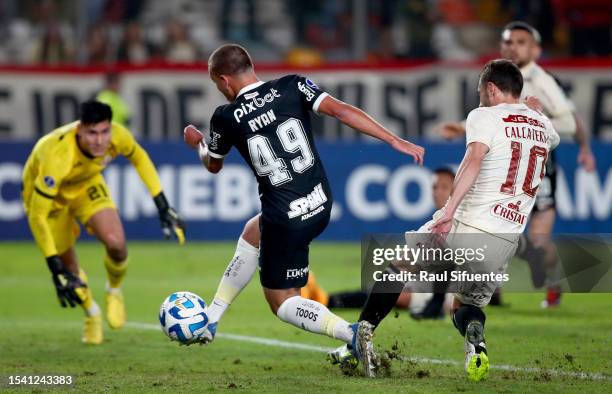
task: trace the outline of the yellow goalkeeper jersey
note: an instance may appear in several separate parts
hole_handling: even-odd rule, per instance
[[[91,178],[99,175],[117,155],[125,156],[135,168],[151,195],[155,196],[161,192],[161,184],[156,170],[146,151],[138,144],[130,132],[118,123],[112,123],[111,132],[111,143],[103,157],[92,157],[81,150],[77,142],[77,121],[60,127],[41,138],[34,147],[25,165],[23,175],[23,198],[31,229],[38,245],[47,257],[57,253],[53,244],[53,237],[47,222],[51,211],[69,203],[81,194]]]

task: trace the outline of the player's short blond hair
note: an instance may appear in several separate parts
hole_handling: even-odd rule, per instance
[[[240,74],[253,68],[253,63],[251,57],[244,47],[237,44],[227,44],[218,48],[210,55],[208,63],[209,71],[212,75],[218,76],[223,75],[227,75],[231,76]]]

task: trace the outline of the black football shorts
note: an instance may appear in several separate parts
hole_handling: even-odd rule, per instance
[[[329,223],[329,208],[326,212],[322,212],[316,220],[303,226],[289,226],[264,220],[262,215],[260,222],[260,229],[261,233],[259,262],[260,268],[260,281],[263,287],[273,289],[301,288],[307,284],[309,268],[309,246],[312,240],[322,233]]]

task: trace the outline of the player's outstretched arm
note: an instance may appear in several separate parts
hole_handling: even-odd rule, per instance
[[[166,240],[174,236],[182,246],[185,241],[185,225],[175,209],[172,208],[164,195],[158,173],[152,161],[147,153],[133,138],[127,130],[123,129],[119,129],[120,136],[119,141],[125,155],[134,167],[151,195],[158,210],[162,231]]]
[[[35,189],[32,195],[27,213],[28,222],[30,229],[37,244],[42,253],[46,257],[59,254],[55,245],[54,235],[49,224],[48,219],[53,206],[54,196],[43,194]]]
[[[326,96],[318,107],[318,112],[334,117],[347,126],[385,142],[398,151],[413,157],[415,162],[422,165],[425,152],[423,147],[402,139],[384,127],[365,112],[349,104],[345,103],[330,96]]]
[[[439,134],[445,139],[449,140],[465,136],[465,126],[460,122],[446,122],[439,125],[437,129]]]
[[[204,140],[203,134],[193,125],[189,125],[183,130],[185,143],[198,151],[198,155],[202,163],[207,170],[212,173],[218,173],[223,167],[223,158],[214,158],[209,154],[208,147]]]
[[[77,288],[86,287],[79,277],[67,270],[62,261],[58,255],[54,255],[46,258],[47,264],[52,276],[52,280],[56,290],[56,293],[62,307],[74,307],[82,302],[76,291]]]
[[[185,225],[175,209],[170,206],[163,191],[156,195],[153,199],[158,211],[163,234],[166,239],[170,239],[173,235],[177,239],[180,245],[183,245],[185,241]]]
[[[39,191],[35,191],[31,198],[30,207],[28,211],[28,220],[33,235],[47,262],[47,265],[52,275],[52,280],[59,300],[62,307],[70,306],[73,307],[77,304],[81,304],[81,300],[74,289],[85,286],[78,277],[67,270],[59,256],[55,245],[53,235],[47,221],[52,207],[53,200],[51,196],[46,195],[42,195]]]
[[[463,199],[474,183],[479,175],[483,159],[489,150],[488,146],[479,142],[471,142],[468,146],[464,157],[460,165],[456,175],[451,195],[446,205],[443,209],[443,215],[431,225],[431,233],[443,235],[444,236],[449,232],[452,226],[452,220],[457,208],[461,203]]]
[[[590,145],[588,134],[585,127],[584,123],[580,117],[574,112],[574,116],[576,121],[576,129],[575,140],[579,147],[579,153],[577,159],[578,164],[582,165],[587,172],[591,172],[595,170],[596,164],[595,158],[591,150]]]

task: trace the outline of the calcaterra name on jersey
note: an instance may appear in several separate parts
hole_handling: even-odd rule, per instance
[[[505,126],[505,133],[508,138],[519,138],[532,140],[543,143],[548,143],[549,136],[544,131],[525,126],[517,127],[519,126]],[[546,128],[542,123],[535,119],[520,115],[509,115],[508,117],[501,119],[506,123],[525,123],[544,129]]]
[[[301,219],[302,221],[310,218],[323,211],[325,207],[321,205],[327,202],[327,198],[320,183],[313,189],[313,191],[306,196],[292,201],[289,205],[290,210],[287,215],[291,219],[296,217],[302,215]]]
[[[237,122],[240,123],[240,119],[244,116],[258,109],[264,107],[268,103],[274,102],[274,99],[281,96],[275,88],[271,88],[269,92],[262,97],[258,97],[260,93],[255,92],[245,95],[245,99],[250,100],[241,104],[240,108],[235,109],[233,114]]]
[[[248,121],[248,124],[253,132],[254,132],[265,126],[269,125],[271,123],[277,119],[273,110],[270,110],[265,113],[254,118]]]

